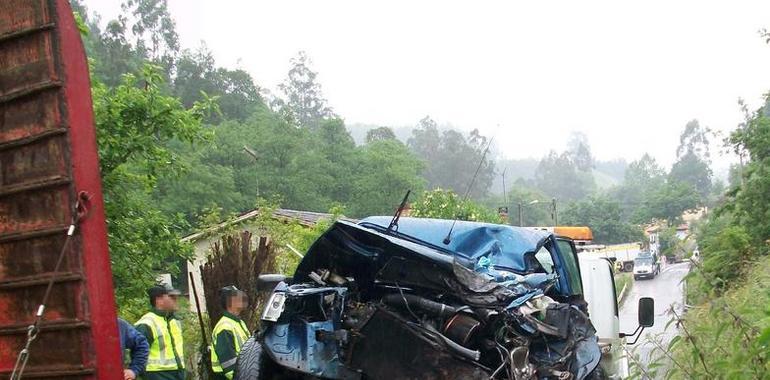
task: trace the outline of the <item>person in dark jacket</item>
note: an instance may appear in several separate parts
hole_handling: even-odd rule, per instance
[[[121,352],[125,354],[126,350],[129,350],[130,362],[123,372],[123,380],[134,380],[144,372],[146,366],[149,353],[149,345],[145,337],[141,334],[128,322],[120,318],[117,319],[120,336]]]
[[[248,297],[244,292],[232,285],[220,289],[220,300],[224,309],[223,315],[216,325],[213,331],[212,342],[213,348],[211,351],[212,370],[214,371],[216,380],[229,380],[233,379],[237,358],[241,348],[251,334],[248,328],[244,322],[240,317],[241,312],[248,306]]]

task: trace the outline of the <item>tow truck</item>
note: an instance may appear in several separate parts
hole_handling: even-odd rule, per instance
[[[1,0],[0,5],[0,378],[29,379],[122,379],[122,366],[93,118],[88,66],[79,31],[67,0]]]

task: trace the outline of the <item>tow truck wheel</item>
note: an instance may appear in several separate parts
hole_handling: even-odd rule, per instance
[[[301,379],[303,378],[284,370],[272,361],[266,353],[264,353],[262,345],[252,336],[246,341],[242,347],[237,360],[234,380],[286,380]]]

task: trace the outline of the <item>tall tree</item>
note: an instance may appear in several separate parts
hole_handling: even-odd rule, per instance
[[[623,221],[620,204],[603,196],[593,196],[570,204],[561,214],[561,223],[569,225],[582,225],[589,226],[592,230],[594,234],[594,239],[597,243],[610,244],[632,242],[641,240],[643,236],[641,228]]]
[[[681,158],[688,153],[693,153],[703,160],[707,161],[710,159],[709,138],[711,131],[709,128],[701,126],[698,121],[694,119],[687,123],[680,137],[680,143],[677,149],[677,158]]]
[[[455,130],[446,130],[439,132],[436,122],[429,117],[425,117],[420,122],[418,127],[412,131],[412,136],[408,141],[408,146],[419,157],[427,163],[423,175],[428,182],[429,188],[450,189],[463,196],[472,183],[470,195],[476,199],[480,199],[488,192],[494,176],[494,162],[486,150],[488,146],[488,138],[480,134],[479,130],[474,130],[469,133],[467,138],[461,133]]]
[[[612,190],[611,193],[621,204],[625,220],[632,220],[639,223],[644,223],[649,221],[650,213],[645,210],[640,211],[651,194],[653,194],[666,184],[666,175],[665,171],[657,162],[653,157],[646,153],[639,159],[628,164],[624,177],[624,181],[622,185]]]
[[[707,162],[701,158],[692,151],[688,151],[673,165],[669,175],[669,182],[681,182],[690,186],[695,190],[702,200],[707,199],[712,190],[712,172]]]
[[[389,140],[395,140],[396,136],[394,132],[391,128],[387,127],[379,127],[368,130],[366,136],[366,140],[365,138],[366,143],[371,143],[376,141]]]
[[[708,128],[702,127],[697,120],[693,120],[687,123],[680,137],[680,143],[677,149],[677,162],[675,162],[669,175],[669,181],[678,181],[686,183],[696,189],[702,200],[706,200],[711,192],[713,175],[710,166],[709,136],[711,132]]]
[[[558,154],[554,151],[551,151],[548,156],[544,157],[539,163],[535,173],[535,183],[537,188],[542,191],[551,196],[561,200],[574,200],[582,198],[592,192],[595,187],[592,176],[588,173],[579,171],[573,162],[568,152]]]
[[[150,195],[158,179],[175,177],[182,169],[178,164],[177,156],[168,146],[173,140],[193,144],[206,140],[207,133],[200,123],[212,105],[199,103],[186,110],[177,99],[164,95],[161,91],[163,80],[158,68],[146,66],[141,77],[125,74],[122,85],[111,89],[94,78],[93,82],[94,108],[104,196],[113,272],[119,303],[138,297],[155,281],[157,269],[164,268],[164,272],[173,272],[174,265],[189,252],[180,242],[177,235],[185,221],[161,211]]]
[[[594,166],[594,160],[591,151],[587,136],[581,132],[573,131],[568,142],[568,147],[567,151],[572,161],[578,170],[589,173]]]
[[[283,83],[278,86],[283,93],[285,99],[276,99],[275,106],[281,110],[287,118],[299,126],[311,129],[317,129],[320,125],[322,120],[335,116],[332,110],[323,96],[321,86],[317,79],[317,73],[310,68],[312,62],[304,51],[300,51],[296,57],[292,58],[290,62],[291,66],[287,77]]]
[[[122,5],[123,14],[118,18],[125,26],[128,20],[125,14],[131,14],[134,20],[130,30],[136,39],[136,46],[138,51],[155,63],[160,64],[166,71],[168,77],[171,73],[180,48],[176,25],[168,10],[167,0],[126,0]]]
[[[242,121],[246,120],[262,102],[258,87],[248,73],[240,69],[233,70],[217,67],[212,52],[202,45],[197,51],[193,52],[186,50],[181,53],[176,63],[176,73],[173,84],[173,91],[182,101],[188,107],[196,101],[201,101],[207,97],[216,98],[222,113],[212,115],[207,121],[215,124],[220,122],[224,119],[232,119]]]
[[[745,127],[738,129],[731,133],[729,141],[735,151],[747,153],[748,159],[740,174],[742,184],[732,193],[734,197],[734,204],[728,205],[727,210],[733,210],[739,223],[746,229],[755,245],[759,248],[760,252],[767,254],[770,249],[767,243],[770,238],[770,111],[770,96],[766,95],[764,106],[754,113]]]
[[[374,140],[360,148],[359,159],[355,168],[352,186],[355,190],[352,194],[349,204],[350,215],[363,216],[382,214],[390,215],[394,212],[407,190],[411,190],[413,194],[419,194],[424,190],[425,182],[419,174],[423,167],[423,163],[402,143],[395,139]]]

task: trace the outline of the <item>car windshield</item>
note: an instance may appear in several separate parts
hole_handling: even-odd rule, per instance
[[[654,262],[653,261],[652,257],[639,257],[641,258],[636,258],[634,261],[636,266],[637,265],[650,265]]]

